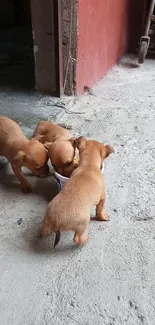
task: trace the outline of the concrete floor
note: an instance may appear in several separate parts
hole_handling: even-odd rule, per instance
[[[142,67],[137,67],[133,58],[123,58],[119,65],[113,68],[111,72],[93,90],[92,94],[81,96],[72,107],[72,102],[68,98],[65,106],[63,102],[31,93],[14,92],[1,88],[0,97],[0,113],[10,116],[20,123],[26,135],[30,136],[39,120],[48,118],[60,122],[71,124],[76,135],[80,134],[106,142],[114,146],[116,153],[105,161],[105,179],[107,196],[106,209],[110,216],[110,222],[104,223],[91,221],[89,227],[89,243],[83,247],[77,248],[72,243],[72,234],[64,233],[57,248],[53,251],[53,237],[42,241],[38,241],[38,234],[47,203],[57,193],[57,188],[52,176],[45,180],[37,179],[29,173],[28,177],[33,186],[33,194],[25,195],[21,193],[18,182],[12,174],[7,163],[1,158],[0,174],[0,324],[19,325],[67,325],[125,325],[154,325],[155,313],[155,166],[155,94],[154,90],[155,76],[155,61],[148,59]]]

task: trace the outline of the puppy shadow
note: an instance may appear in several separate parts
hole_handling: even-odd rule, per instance
[[[22,194],[21,190],[21,186],[17,178],[14,174],[15,173],[10,173],[9,165],[5,163],[5,164],[2,165],[0,172],[0,185],[2,189],[7,190],[7,192],[16,192],[24,196],[35,195],[42,197],[45,201],[49,202],[50,201],[58,194],[59,190],[58,185],[52,173],[47,177],[45,178],[39,178],[32,174],[31,172],[23,173],[26,178],[30,183],[32,187],[32,192],[28,194]]]
[[[44,198],[45,201],[50,202],[59,192],[58,184],[57,183],[54,177],[54,176],[51,175],[46,178],[42,179],[41,178],[37,178],[35,183],[32,188],[32,194],[34,193],[36,195]]]
[[[41,238],[40,237],[40,229],[38,229],[37,233],[33,236],[31,240],[29,240],[29,247],[30,251],[36,254],[41,255],[47,255],[45,256],[51,255],[49,256],[54,255],[71,254],[75,252],[79,251],[80,247],[74,243],[73,242],[73,235],[71,235],[68,233],[61,233],[61,238],[59,244],[54,248],[55,233],[54,233],[47,237]]]
[[[90,222],[97,222],[98,221],[95,215],[91,215],[90,220]]]
[[[4,170],[7,169],[8,165],[8,161],[5,159],[0,159],[0,173],[3,173]]]
[[[9,175],[9,177],[7,178],[1,178],[0,181],[0,185],[3,187],[1,188],[8,191],[6,192],[10,192],[15,191],[20,193],[21,192],[20,185],[17,180],[17,183],[16,180],[14,176],[15,175]]]
[[[12,190],[16,190],[20,189],[20,185],[15,175],[10,173],[9,163],[8,162],[2,163],[4,162],[0,162],[0,184],[1,186],[4,190],[7,189],[7,192],[11,192]]]

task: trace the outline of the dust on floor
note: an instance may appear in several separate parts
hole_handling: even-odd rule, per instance
[[[30,325],[61,324],[102,325],[153,325],[155,317],[155,220],[155,96],[154,88],[155,78],[155,61],[147,59],[143,66],[137,67],[133,58],[125,58],[92,90],[92,94],[86,94],[81,97],[72,106],[72,100],[68,99],[66,105],[62,101],[28,93],[14,93],[10,91],[1,91],[0,98],[0,113],[16,119],[20,124],[26,135],[30,136],[39,119],[51,119],[57,122],[65,122],[72,125],[75,135],[84,135],[113,145],[115,149],[115,154],[109,157],[105,163],[105,179],[107,196],[106,209],[110,216],[110,222],[104,223],[91,221],[89,227],[89,243],[83,247],[77,249],[72,243],[72,234],[64,233],[57,248],[53,251],[53,237],[39,241],[38,234],[47,203],[58,191],[54,180],[51,176],[46,180],[41,180],[29,175],[29,179],[33,185],[33,194],[23,195],[20,191],[19,185],[9,168],[8,163],[2,166],[0,172],[0,284],[0,323],[4,325]]]

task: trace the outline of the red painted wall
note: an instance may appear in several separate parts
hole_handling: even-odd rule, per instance
[[[77,47],[77,62],[76,71],[77,93],[83,92],[84,86],[92,87],[97,81],[105,75],[110,67],[122,56],[126,49],[128,42],[129,20],[129,2],[132,0],[79,0],[78,9],[78,24]]]

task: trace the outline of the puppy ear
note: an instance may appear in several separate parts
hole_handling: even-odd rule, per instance
[[[24,161],[26,157],[25,153],[23,151],[19,151],[15,158],[13,160],[13,164],[20,167],[21,166],[23,166],[24,162]]]
[[[87,141],[85,137],[81,136],[75,140],[76,144],[76,147],[81,151],[83,151],[85,149],[86,145],[86,141]]]
[[[109,145],[106,145],[104,146],[105,150],[105,158],[106,158],[112,153],[114,153],[114,148],[113,147]]]
[[[72,145],[75,149],[76,147],[76,139],[77,138],[73,137],[68,140]]]
[[[44,148],[48,150],[52,143],[53,142],[49,142],[45,141],[47,142],[43,143]]]
[[[44,140],[45,136],[40,134],[36,134],[38,135],[31,135],[33,136],[29,139],[32,141],[36,141],[36,140],[42,143],[44,142]]]

